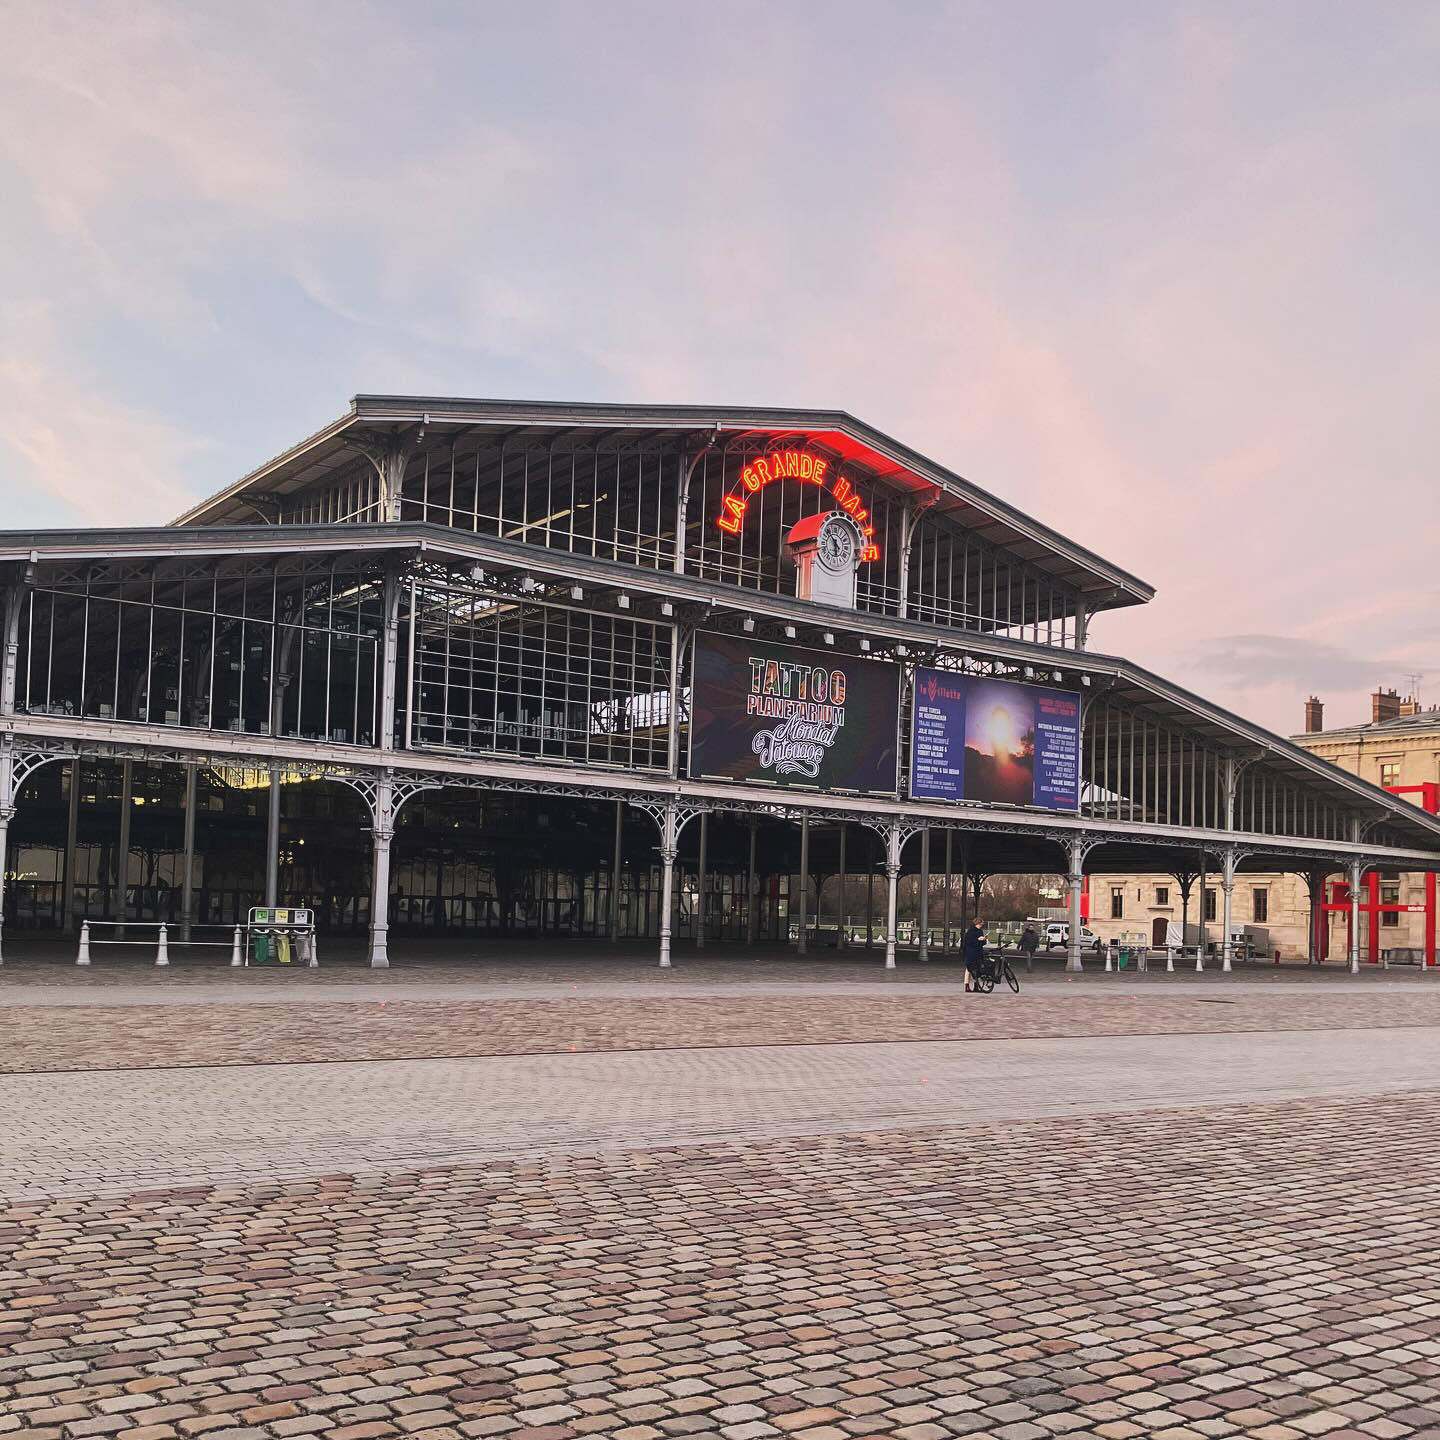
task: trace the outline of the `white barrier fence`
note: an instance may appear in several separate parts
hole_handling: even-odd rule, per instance
[[[229,949],[232,969],[249,965],[248,927],[243,925],[193,924],[187,927],[172,927],[168,922],[106,921],[86,919],[81,923],[75,964],[88,967],[92,962],[92,946],[129,946],[153,951],[153,964],[158,967],[169,966],[171,946],[185,950],[197,948]],[[303,964],[308,968],[318,968],[318,954],[313,931],[296,935]],[[215,938],[196,938],[197,932],[212,932]],[[172,928],[182,929],[180,938],[171,937]],[[134,938],[126,932],[142,932]],[[272,933],[267,929],[259,933]]]

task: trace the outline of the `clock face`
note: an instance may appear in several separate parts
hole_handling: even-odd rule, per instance
[[[837,517],[831,517],[821,526],[817,538],[817,559],[822,566],[833,572],[842,572],[854,567],[857,551],[856,540],[851,526]]]

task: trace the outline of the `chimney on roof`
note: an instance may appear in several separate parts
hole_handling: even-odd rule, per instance
[[[1401,700],[1399,707],[1399,715],[1403,717],[1418,715],[1421,708],[1417,698],[1413,696],[1408,696]]]
[[[1402,703],[1397,691],[1393,689],[1387,690],[1378,688],[1372,695],[1372,723],[1378,724],[1398,718],[1402,712]]]
[[[1323,703],[1319,698],[1312,695],[1305,703],[1304,716],[1304,733],[1309,734],[1320,733],[1323,729]]]

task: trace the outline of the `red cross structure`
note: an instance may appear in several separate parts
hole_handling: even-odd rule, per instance
[[[1380,917],[1387,913],[1424,913],[1426,918],[1423,967],[1434,967],[1437,963],[1437,877],[1434,871],[1425,875],[1425,900],[1423,904],[1381,904],[1380,899],[1381,873],[1372,869],[1362,876],[1362,894],[1358,911],[1370,917],[1366,962],[1376,964],[1380,961]],[[1350,889],[1348,881],[1328,881],[1325,897],[1317,908],[1315,916],[1315,934],[1316,954],[1321,961],[1327,958],[1329,929],[1327,918],[1328,912],[1343,911],[1346,916],[1346,954],[1349,950],[1351,928],[1354,922],[1350,905]],[[1429,782],[1416,785],[1383,787],[1391,794],[1420,794],[1420,806],[1430,814],[1440,813],[1440,783]]]

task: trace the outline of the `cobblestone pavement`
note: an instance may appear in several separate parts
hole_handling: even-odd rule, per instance
[[[837,995],[818,987],[800,997],[737,992],[723,995],[658,994],[642,998],[508,998],[438,1000],[370,999],[357,1003],[313,1002],[298,991],[292,1004],[7,1005],[0,1071],[13,1072],[391,1059],[675,1048],[1043,1037],[1440,1026],[1440,987],[1423,994],[1413,989],[1279,987],[1264,991],[1215,987],[1203,994],[1194,988],[1106,991],[1099,975],[1085,989],[1027,988],[1019,995],[965,996],[956,983],[942,994],[885,991]]]
[[[259,1182],[306,1175],[799,1134],[815,1134],[1200,1105],[1230,1106],[1268,1099],[1432,1089],[1440,1076],[1440,1028],[1391,1030],[1379,1046],[1374,1032],[1353,1031],[769,1048],[733,1048],[155,1071],[124,1076],[98,1071],[9,1078],[0,1090],[12,1118],[0,1140],[0,1196],[121,1191],[210,1181]]]
[[[937,1440],[950,1435],[1368,1440],[1440,1439],[1440,1022],[1422,982],[1391,977],[1052,978],[1013,996],[966,999],[916,971],[864,977],[848,966],[719,968],[702,980],[554,969],[448,970],[314,976],[96,973],[48,986],[22,964],[7,974],[0,997],[0,1052],[18,1073],[0,1076],[0,1440],[392,1440],[575,1440],[575,1436]],[[76,1056],[89,1069],[34,1073]],[[357,1061],[390,1050],[427,1058]]]
[[[454,1437],[566,1440],[573,1436],[935,1440],[965,1434],[1032,1440],[1049,1436],[1381,1440],[1440,1434],[1440,1276],[1433,1224],[1440,1202],[1440,1096],[1426,1095],[768,1140],[277,1183],[16,1205],[0,1221],[0,1430],[14,1440],[116,1435],[121,1440]]]

